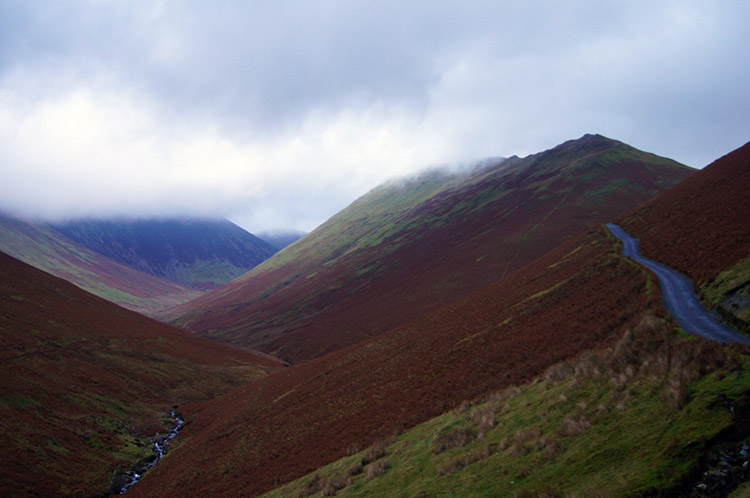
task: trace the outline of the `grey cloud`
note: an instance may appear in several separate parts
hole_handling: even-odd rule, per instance
[[[41,57],[53,65],[74,65],[82,74],[100,66],[115,71],[138,87],[144,87],[178,108],[193,107],[218,117],[255,118],[265,125],[323,106],[355,105],[362,100],[405,101],[417,107],[425,106],[428,90],[439,82],[441,59],[480,43],[488,45],[497,58],[561,50],[580,38],[614,32],[619,25],[627,25],[627,9],[576,3],[522,2],[517,3],[477,2],[379,2],[375,4],[348,1],[294,2],[224,2],[86,2],[82,3],[52,2],[43,7],[27,2],[13,2],[5,6],[6,19],[21,20],[20,27],[9,27],[6,37],[14,35],[15,63]],[[601,19],[607,22],[590,22],[586,19]]]
[[[747,141],[750,130],[749,60],[745,54],[750,38],[746,25],[750,8],[742,2],[702,1],[614,2],[526,0],[513,2],[355,1],[116,1],[108,0],[31,2],[10,0],[0,3],[0,177],[10,181],[0,188],[2,208],[25,202],[27,212],[68,212],[88,190],[105,193],[79,209],[100,211],[190,209],[247,219],[269,228],[293,226],[307,230],[383,179],[433,164],[477,157],[533,153],[587,132],[601,133],[699,167]],[[70,103],[76,95],[103,113],[93,121],[105,129],[98,135],[79,122],[85,146],[74,148],[49,124],[77,116]],[[33,174],[50,174],[49,160],[66,171],[55,182],[35,182]],[[181,151],[194,146],[206,163],[203,167]],[[127,167],[145,179],[140,183],[115,171]],[[32,149],[36,140],[54,149],[42,157]],[[113,173],[96,173],[102,163]]]

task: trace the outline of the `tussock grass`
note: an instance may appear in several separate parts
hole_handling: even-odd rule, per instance
[[[383,441],[381,441],[376,443],[370,448],[365,452],[361,459],[361,465],[364,466],[381,458],[385,456],[386,452],[385,453],[386,443]]]
[[[452,429],[437,436],[434,443],[434,453],[437,454],[456,448],[463,447],[475,438],[475,433],[470,427],[463,426]]]
[[[549,368],[538,380],[490,394],[404,432],[391,441],[382,443],[388,462],[381,458],[365,467],[361,464],[377,445],[318,470],[322,480],[345,480],[349,485],[335,491],[336,496],[625,496],[677,486],[696,466],[714,436],[733,424],[732,406],[750,393],[750,357],[747,350],[676,335],[667,323],[653,316],[645,316],[637,326],[624,332],[615,346],[585,353],[575,359]],[[281,487],[267,496],[292,496],[305,487],[308,477]]]

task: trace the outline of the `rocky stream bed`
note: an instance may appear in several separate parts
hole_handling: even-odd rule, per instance
[[[121,469],[116,470],[107,493],[104,496],[120,495],[126,492],[133,484],[137,483],[146,472],[155,466],[158,462],[168,451],[168,443],[179,433],[183,426],[184,421],[180,414],[175,411],[177,407],[173,407],[170,412],[170,417],[166,423],[168,428],[167,432],[158,434],[152,438],[153,450],[151,455],[138,461],[129,469]]]

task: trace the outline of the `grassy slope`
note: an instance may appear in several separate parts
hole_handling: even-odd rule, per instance
[[[698,341],[678,338],[665,324],[639,326],[608,351],[592,353],[549,370],[546,376],[533,382],[493,394],[487,400],[449,412],[385,441],[382,460],[362,466],[370,450],[342,459],[272,493],[268,497],[305,496],[324,489],[341,488],[336,496],[630,496],[652,490],[674,488],[690,476],[717,436],[735,422],[729,406],[750,394],[750,354]]]
[[[514,158],[467,176],[429,174],[402,185],[392,185],[375,189],[313,232],[237,280],[176,309],[179,325],[233,344],[250,345],[297,362],[337,350],[383,332],[430,311],[447,302],[470,293],[514,271],[595,223],[614,218],[692,173],[690,169],[600,136],[587,136],[525,159]]]
[[[426,496],[631,496],[658,489],[675,488],[688,478],[712,446],[716,437],[736,422],[730,407],[750,394],[750,352],[677,337],[666,323],[648,316],[632,331],[626,332],[616,346],[560,364],[535,381],[494,393],[483,401],[460,407],[374,446],[384,453],[374,463],[364,464],[374,452],[372,448],[340,460],[271,493],[268,497],[307,496],[319,491],[340,488],[336,496],[380,496],[397,497]]]
[[[615,254],[614,241],[600,228],[564,245],[534,263],[475,294],[416,321],[361,344],[279,372],[208,403],[183,407],[189,423],[170,455],[132,491],[134,496],[169,496],[177,492],[231,496],[263,492],[344,456],[352,448],[363,448],[399,429],[412,427],[458,405],[463,399],[473,399],[501,388],[531,380],[553,364],[587,350],[611,342],[646,309],[661,309],[646,273]]]
[[[3,473],[0,479],[0,494],[6,496],[36,493],[43,496],[98,495],[106,490],[116,467],[130,465],[149,452],[148,436],[161,429],[160,416],[172,405],[211,398],[236,386],[263,376],[279,365],[265,357],[233,349],[179,330],[124,309],[90,294],[66,282],[0,253],[0,379],[0,442]]]
[[[30,224],[0,214],[0,250],[38,268],[70,281],[90,292],[135,311],[150,315],[163,308],[170,307],[197,297],[201,292],[144,273],[118,263],[75,243],[56,232],[43,226]]]

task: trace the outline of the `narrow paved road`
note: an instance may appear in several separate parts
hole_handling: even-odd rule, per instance
[[[702,336],[723,343],[735,343],[750,344],[750,340],[729,328],[710,315],[697,299],[691,282],[683,275],[662,264],[645,258],[639,253],[639,240],[628,235],[620,226],[613,224],[606,224],[609,231],[623,242],[622,254],[647,267],[657,275],[664,305],[684,331]]]

